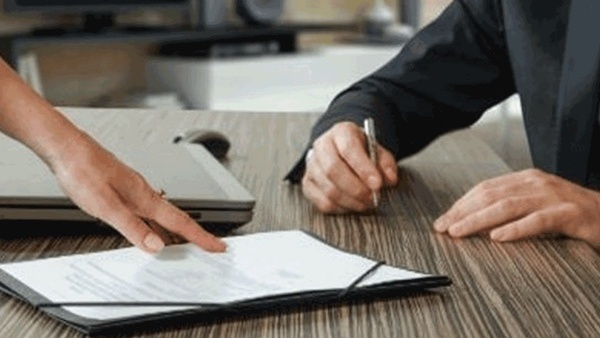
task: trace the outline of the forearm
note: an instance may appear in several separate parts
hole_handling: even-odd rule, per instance
[[[82,132],[52,106],[29,87],[4,61],[0,60],[0,116],[0,131],[21,142],[31,149],[47,163],[51,165],[54,159],[58,158],[66,147],[81,136]]]
[[[159,252],[164,246],[164,242],[153,227],[161,227],[168,233],[174,233],[210,251],[224,251],[226,247],[220,240],[202,229],[193,219],[160,196],[152,186],[138,173],[120,161],[73,124],[46,101],[25,84],[7,64],[0,60],[0,131],[18,140],[30,148],[51,167],[61,188],[72,201],[90,215],[112,226],[126,237],[133,244],[149,252]]]

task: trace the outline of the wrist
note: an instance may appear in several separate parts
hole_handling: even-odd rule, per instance
[[[45,126],[44,131],[37,137],[26,143],[50,168],[54,173],[58,164],[68,162],[70,158],[79,156],[80,150],[83,144],[87,143],[88,136],[82,131],[66,120],[60,121],[56,124],[51,126]]]

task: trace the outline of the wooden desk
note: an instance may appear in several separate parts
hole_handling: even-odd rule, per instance
[[[432,232],[432,221],[477,182],[509,171],[508,167],[482,142],[466,131],[441,139],[419,155],[401,163],[404,172],[400,186],[383,193],[383,205],[376,215],[325,216],[316,212],[303,197],[299,188],[282,183],[282,178],[303,149],[308,131],[317,115],[196,112],[173,112],[83,110],[71,116],[94,135],[119,140],[125,137],[114,132],[116,126],[128,125],[132,135],[141,139],[163,138],[167,142],[179,131],[193,126],[221,130],[231,137],[233,145],[226,165],[257,198],[256,213],[252,222],[239,230],[240,233],[299,228],[311,231],[344,248],[403,267],[449,275],[454,281],[454,285],[437,292],[372,302],[301,308],[288,311],[222,318],[139,333],[134,336],[179,337],[330,337],[598,337],[600,333],[600,258],[598,253],[582,242],[564,239],[541,239],[510,244],[496,244],[483,237],[455,240]],[[0,240],[0,258],[2,262],[91,251],[127,246],[126,241],[116,235],[87,235]],[[47,317],[30,306],[1,294],[0,299],[0,337],[78,337],[79,333]]]

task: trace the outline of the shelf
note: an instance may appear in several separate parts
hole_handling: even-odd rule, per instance
[[[10,64],[14,66],[19,54],[26,49],[37,44],[52,43],[70,43],[74,42],[91,43],[122,42],[141,43],[169,44],[172,48],[190,46],[196,44],[207,44],[219,42],[239,42],[254,41],[269,38],[274,38],[285,41],[282,52],[291,52],[295,50],[296,36],[300,33],[313,33],[337,31],[351,31],[357,28],[355,24],[332,24],[328,23],[316,24],[293,24],[279,25],[270,27],[254,26],[230,26],[222,28],[204,29],[187,29],[182,27],[174,28],[134,27],[125,27],[93,33],[71,28],[54,28],[38,30],[23,34],[4,35],[0,37],[0,55]]]

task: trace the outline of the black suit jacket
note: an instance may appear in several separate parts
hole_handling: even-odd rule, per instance
[[[600,42],[600,0],[456,0],[434,21],[409,41],[395,58],[371,75],[352,85],[336,97],[326,112],[313,128],[309,144],[337,122],[351,120],[361,125],[366,116],[374,117],[380,143],[400,159],[420,150],[441,134],[469,126],[478,120],[484,111],[516,92],[520,94],[525,124],[534,165],[542,170],[560,175],[577,183],[585,183],[591,171],[596,171],[589,156],[598,112]],[[304,173],[304,162],[302,158],[286,178],[297,183]]]

